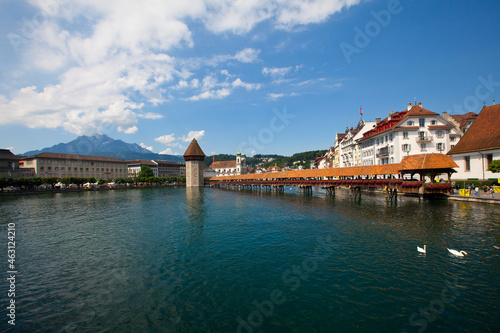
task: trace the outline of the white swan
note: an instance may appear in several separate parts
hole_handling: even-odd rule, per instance
[[[453,249],[449,249],[448,247],[448,251],[454,255],[457,256],[461,257],[469,255],[466,253],[468,252],[462,251],[458,251]]]
[[[424,245],[423,248],[422,248],[418,246],[417,247],[417,251],[420,253],[424,253],[425,255],[426,251],[426,245]]]

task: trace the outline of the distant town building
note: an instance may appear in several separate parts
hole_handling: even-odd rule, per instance
[[[128,177],[137,177],[140,171],[142,166],[149,166],[152,170],[155,177],[163,177],[167,178],[174,177],[186,177],[186,168],[185,163],[167,161],[155,160],[136,160],[134,161],[127,161],[128,169]]]
[[[0,149],[0,177],[11,178],[20,178],[20,158],[12,153],[9,149]]]
[[[461,115],[451,115],[446,112],[443,112],[443,118],[448,121],[455,125],[455,127],[459,129],[462,135],[463,135],[477,118],[478,114],[473,112],[469,112],[465,114]]]
[[[346,129],[346,132],[339,144],[337,151],[339,158],[339,167],[346,167],[357,166],[361,165],[361,152],[360,141],[365,133],[375,128],[377,122],[365,122],[361,119],[356,128]]]
[[[361,145],[361,165],[365,166],[372,165],[399,163],[406,156],[410,155],[436,153],[445,153],[457,143],[461,136],[460,131],[451,123],[436,113],[423,108],[421,101],[418,105],[407,104],[407,110],[399,112],[390,112],[387,118],[380,121],[377,119],[375,128],[363,134],[363,137],[358,141]]]
[[[248,173],[248,169],[246,163],[246,157],[245,153],[240,153],[238,150],[236,157],[234,161],[213,161],[209,168],[213,169],[216,172],[217,176],[239,175]]]
[[[127,163],[122,160],[110,157],[80,155],[53,153],[42,153],[35,155],[26,157],[22,159],[21,168],[33,168],[35,177],[55,177],[59,178],[70,177],[79,177],[88,178],[93,177],[97,179],[101,178],[107,180],[111,180],[120,177],[127,178]]]
[[[335,168],[339,168],[340,166],[340,144],[344,138],[346,134],[347,133],[336,133],[336,135],[334,147],[334,151],[333,163],[332,167]]]
[[[487,170],[490,163],[494,160],[500,160],[500,104],[483,107],[477,118],[468,129],[460,140],[448,153],[459,167],[458,172],[451,177],[455,180],[477,179],[482,180],[492,179],[497,180],[500,175]]]

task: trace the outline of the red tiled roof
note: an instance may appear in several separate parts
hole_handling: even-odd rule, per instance
[[[92,161],[98,161],[119,162],[126,162],[123,160],[111,157],[94,156],[86,155],[67,154],[57,153],[51,153],[45,152],[43,153],[38,154],[31,156],[29,156],[22,159],[26,159],[42,158],[61,159],[78,159]]]
[[[477,120],[478,114],[473,112],[468,112],[468,113],[461,115],[450,115],[459,125],[460,128],[464,127],[467,123],[469,120],[475,121],[476,118]]]
[[[450,155],[468,152],[495,149],[500,149],[500,104],[497,104],[483,107],[479,115],[466,132],[461,139],[447,154]]]
[[[388,117],[384,119],[377,124],[375,128],[363,134],[363,138],[360,140],[363,140],[375,135],[385,132],[393,128],[400,123],[405,119],[409,117],[428,116],[434,115],[438,115],[437,113],[433,112],[422,107],[418,105],[413,105],[410,110],[405,110],[400,112],[396,112],[391,114],[391,119]],[[401,129],[415,129],[419,127],[401,127]]]
[[[410,116],[434,115],[438,115],[438,114],[429,110],[425,109],[420,106],[416,105],[414,105],[408,112],[406,115],[407,117]]]
[[[190,144],[185,152],[183,156],[186,161],[193,160],[199,160],[203,161],[205,156],[204,152],[202,150],[196,140],[196,139],[193,138]]]
[[[234,160],[232,161],[219,161],[213,162],[209,167],[215,170],[216,169],[221,169],[232,168],[236,168],[236,161]]]
[[[444,169],[457,168],[458,166],[449,156],[442,154],[437,153],[433,154],[422,154],[406,156],[403,159],[400,163],[400,171],[419,170]]]
[[[132,160],[130,161],[126,161],[127,165],[145,165],[152,166],[156,166],[158,165],[154,162],[150,160]]]

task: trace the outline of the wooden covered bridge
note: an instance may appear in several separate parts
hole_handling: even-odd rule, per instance
[[[356,195],[360,194],[361,189],[378,188],[384,189],[390,198],[396,197],[398,192],[405,193],[413,193],[418,195],[431,194],[448,194],[451,187],[450,178],[452,173],[456,172],[453,168],[459,167],[449,156],[441,154],[421,154],[406,156],[399,164],[393,164],[325,169],[316,169],[274,172],[214,177],[208,179],[210,186],[215,187],[237,188],[253,190],[282,191],[288,186],[295,186],[307,193],[312,192],[312,186],[319,186],[324,187],[327,193],[334,194],[337,187],[347,187]],[[448,183],[435,183],[435,177],[439,174],[447,174]],[[426,175],[431,179],[431,183],[425,183]],[[417,180],[414,175],[418,175]]]

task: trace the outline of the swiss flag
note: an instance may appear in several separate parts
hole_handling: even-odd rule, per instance
[[[362,107],[360,107],[360,115],[363,116]]]

